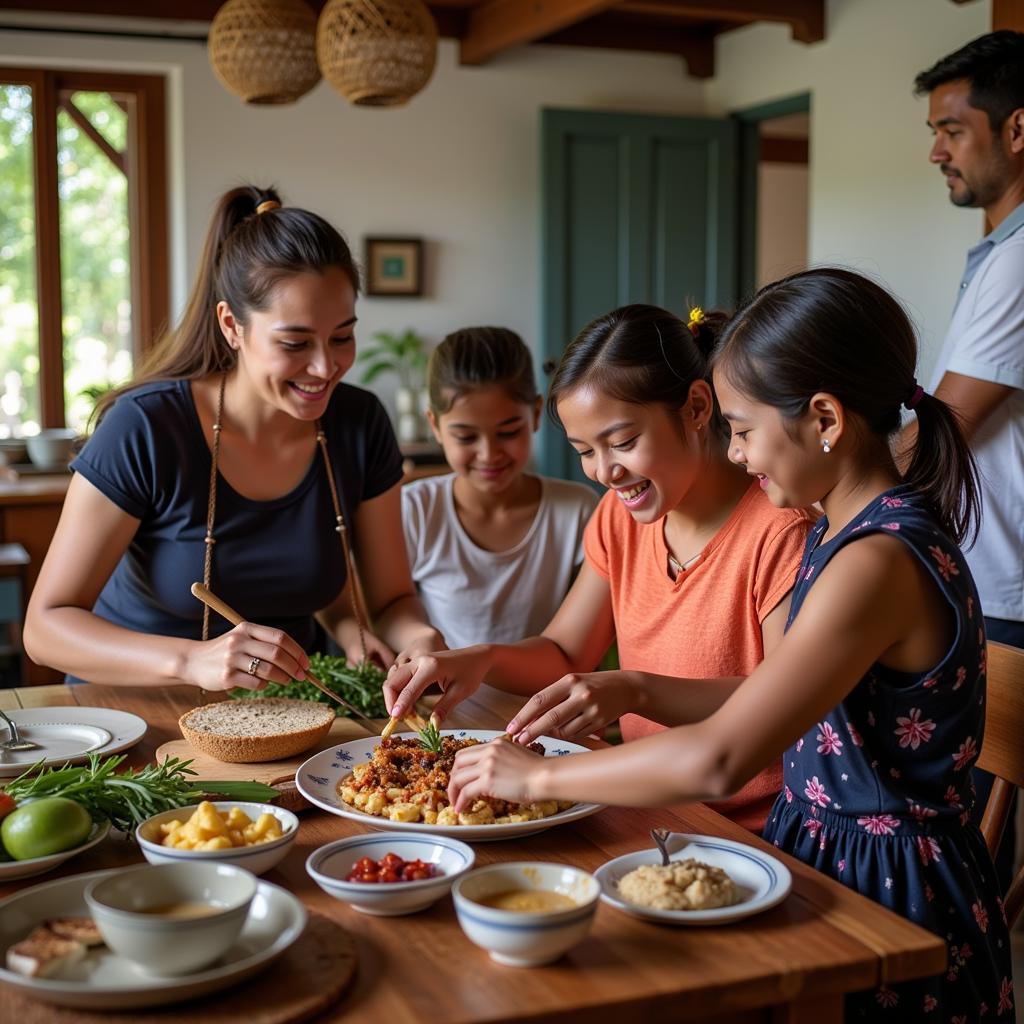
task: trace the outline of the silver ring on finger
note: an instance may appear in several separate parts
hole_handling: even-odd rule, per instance
[[[258,669],[263,660],[254,656],[251,660],[246,671],[251,676],[255,677]]]

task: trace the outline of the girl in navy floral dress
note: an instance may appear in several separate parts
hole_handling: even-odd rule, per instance
[[[840,269],[814,269],[765,287],[733,318],[720,339],[714,373],[716,393],[732,431],[729,456],[757,477],[773,504],[797,508],[820,502],[825,514],[810,536],[796,584],[785,638],[746,680],[644,680],[654,717],[690,723],[618,748],[555,759],[539,759],[513,743],[486,744],[459,752],[448,795],[460,811],[482,794],[520,801],[551,799],[655,805],[726,796],[783,750],[784,787],[769,818],[765,838],[818,869],[946,939],[950,955],[944,975],[886,986],[850,998],[847,1019],[954,1024],[1014,1019],[1010,945],[991,858],[969,815],[974,799],[969,775],[982,743],[985,712],[985,632],[975,586],[959,546],[977,520],[976,478],[970,452],[951,410],[915,384],[916,338],[903,309],[885,290],[860,275]],[[507,726],[520,744],[557,731],[586,705],[596,720],[614,719],[620,686],[603,686],[599,675],[576,678],[570,698],[559,683],[533,698]],[[889,447],[905,406],[917,412],[918,439],[901,476]]]

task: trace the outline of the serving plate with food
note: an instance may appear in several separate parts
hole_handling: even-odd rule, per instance
[[[663,865],[660,851],[651,848],[624,855],[604,863],[594,874],[601,886],[601,898],[605,903],[633,916],[665,924],[698,926],[717,925],[739,920],[767,910],[781,902],[791,890],[792,874],[779,859],[753,846],[712,836],[678,833],[670,833],[665,845],[669,855],[669,865]]]
[[[239,937],[216,962],[207,967],[174,977],[158,976],[145,971],[107,947],[93,925],[84,893],[91,883],[119,875],[119,871],[77,875],[37,885],[0,902],[0,947],[4,954],[0,980],[40,1000],[59,1005],[89,1009],[129,1009],[169,1004],[219,990],[247,979],[278,957],[301,936],[308,917],[300,901],[281,887],[259,880]]]
[[[447,791],[449,775],[455,755],[463,747],[500,738],[505,734],[494,730],[435,730],[426,734],[398,733],[386,740],[376,736],[350,741],[316,754],[301,765],[296,775],[296,786],[308,801],[330,812],[373,828],[440,834],[467,841],[492,841],[528,835],[596,813],[602,805],[547,801],[526,805],[491,799],[477,801],[468,812],[457,814],[448,806]],[[539,756],[553,757],[590,752],[585,746],[549,737],[541,737],[532,747]]]
[[[42,761],[44,766],[83,762],[92,754],[103,756],[124,750],[139,742],[145,734],[148,724],[139,716],[115,709],[73,706],[13,709],[6,714],[15,722],[23,738],[38,743],[41,749],[5,754],[0,760],[0,778],[18,776],[30,766]]]
[[[17,860],[9,859],[0,859],[0,883],[6,883],[44,873],[53,869],[73,857],[94,847],[103,841],[110,831],[110,822],[91,823],[84,839],[72,846],[47,855],[33,856]],[[32,825],[34,831],[44,827],[44,823]],[[3,853],[10,857],[5,848]]]

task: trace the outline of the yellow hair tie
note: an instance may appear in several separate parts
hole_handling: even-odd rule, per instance
[[[271,210],[280,208],[281,204],[277,201],[272,199],[261,201],[256,207],[255,212],[258,216]]]
[[[698,333],[700,325],[704,323],[706,318],[703,309],[698,306],[694,306],[690,311],[687,326],[691,333],[695,335]]]

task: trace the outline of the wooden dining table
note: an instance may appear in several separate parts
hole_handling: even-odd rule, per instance
[[[327,895],[305,874],[305,858],[320,845],[367,830],[363,826],[312,807],[302,813],[298,836],[284,861],[264,877],[294,892],[309,909],[332,919],[357,937],[358,965],[352,983],[317,1020],[397,1024],[491,1024],[527,1020],[534,1022],[706,1021],[721,1024],[842,1022],[844,993],[942,972],[947,961],[944,941],[788,856],[700,803],[666,809],[604,808],[595,815],[514,840],[474,844],[478,864],[526,860],[558,862],[592,871],[611,858],[649,847],[652,826],[736,840],[775,854],[793,873],[793,890],[780,905],[756,916],[718,927],[673,927],[645,922],[601,903],[588,937],[553,965],[529,969],[501,967],[468,940],[459,928],[450,896],[422,913],[396,918],[368,917]],[[182,687],[164,689],[57,685],[0,690],[0,708],[72,705],[115,708],[141,715],[149,725],[145,738],[128,753],[128,764],[145,765],[163,742],[179,738],[177,719],[199,702],[197,689]],[[486,687],[456,710],[449,723],[465,728],[503,728],[518,702]],[[115,836],[57,869],[48,878],[139,863],[142,855],[131,840]],[[47,879],[34,878],[0,886],[2,897]]]

